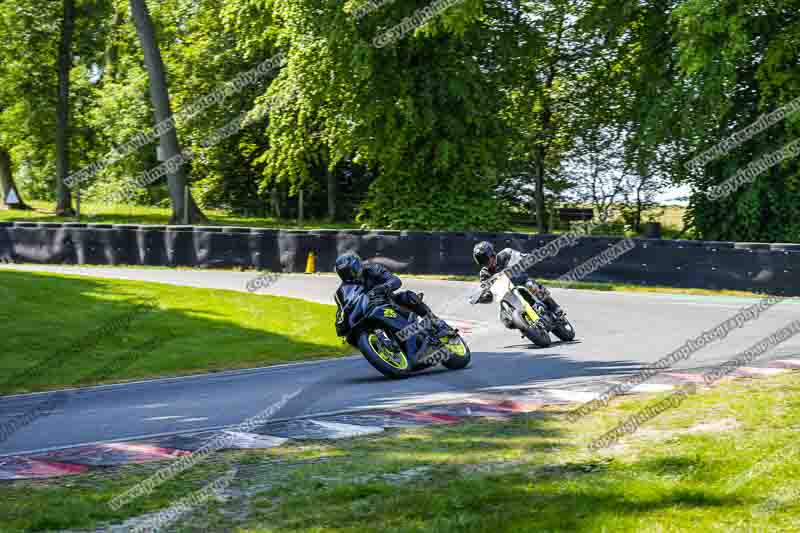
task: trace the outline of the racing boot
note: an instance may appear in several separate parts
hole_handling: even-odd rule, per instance
[[[424,293],[417,293],[418,299],[414,304],[413,311],[421,317],[422,317],[424,322],[428,320],[438,338],[451,335],[457,332],[434,314],[431,308],[423,302]]]
[[[564,318],[565,313],[552,297],[550,291],[546,287],[539,283],[532,280],[529,280],[526,285],[532,290],[537,297],[544,303],[547,308],[553,315],[556,321],[560,321]]]
[[[437,337],[445,337],[456,334],[458,330],[451,327],[446,322],[431,314],[430,317],[435,329]]]
[[[552,297],[548,294],[542,301],[546,305],[548,309],[553,315],[557,321],[561,321],[565,317],[565,313],[562,308],[558,305]]]

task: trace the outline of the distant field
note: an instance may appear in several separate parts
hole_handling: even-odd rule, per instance
[[[684,229],[684,222],[683,218],[687,209],[682,206],[665,206],[663,215],[655,219],[662,224],[662,226],[679,230],[679,231]]]
[[[674,234],[678,234],[683,230],[685,226],[683,218],[687,209],[683,206],[673,205],[668,206],[662,206],[656,209],[645,212],[642,218],[643,223],[648,222],[651,214],[655,221],[662,223],[662,230],[664,234],[664,238],[669,238]],[[516,232],[527,233],[535,233],[535,223],[531,222],[527,224],[515,224],[511,229]],[[611,221],[619,220],[619,211],[612,211]],[[564,230],[555,230],[554,233],[559,233]],[[582,207],[591,207],[589,206],[579,206]]]

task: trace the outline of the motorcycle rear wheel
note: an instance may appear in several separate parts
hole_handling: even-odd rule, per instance
[[[562,321],[553,329],[553,333],[562,341],[567,342],[574,340],[575,336],[575,332],[574,328],[570,322],[566,319],[562,319]]]
[[[386,376],[393,379],[401,379],[408,378],[413,372],[409,361],[405,353],[401,350],[393,350],[380,341],[378,334],[381,330],[367,331],[362,332],[357,341],[358,347],[362,354],[373,367]]]
[[[460,335],[456,334],[447,338],[442,338],[441,341],[447,346],[451,356],[446,360],[442,362],[443,366],[451,370],[459,370],[467,367],[471,361],[471,352],[467,344]]]

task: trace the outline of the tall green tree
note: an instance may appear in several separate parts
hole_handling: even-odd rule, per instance
[[[509,95],[509,107],[504,114],[506,122],[513,130],[514,159],[526,168],[534,189],[534,202],[538,231],[543,234],[550,230],[546,198],[548,185],[559,181],[565,154],[574,145],[577,129],[580,91],[587,80],[590,67],[591,36],[581,24],[589,5],[581,0],[547,0],[540,2],[515,2],[498,6],[513,16],[512,23],[506,25],[503,37],[513,41],[509,43],[510,51],[503,60],[503,68],[508,75],[506,89]]]
[[[372,226],[414,228],[474,228],[497,229],[505,227],[504,210],[493,196],[506,140],[499,118],[500,107],[496,82],[481,69],[487,45],[494,30],[482,21],[483,1],[467,0],[440,13],[426,25],[385,47],[375,47],[372,40],[428,4],[422,1],[392,4],[358,21],[351,13],[358,6],[334,1],[291,0],[248,3],[260,28],[261,45],[271,41],[287,51],[288,64],[269,88],[259,104],[269,109],[268,145],[257,160],[264,168],[264,190],[276,182],[290,183],[294,191],[326,178],[313,172],[323,166],[334,172],[345,160],[364,167],[376,175],[358,218]]]
[[[697,124],[713,126],[704,129],[687,131],[694,157],[736,132],[756,122],[761,115],[775,110],[800,96],[800,67],[796,59],[800,50],[800,0],[756,0],[749,2],[726,0],[715,2],[687,0],[676,9],[674,15],[678,26],[677,39],[683,83],[693,85],[696,95],[692,104],[693,118]],[[720,184],[761,156],[780,149],[800,135],[800,114],[794,113],[723,156],[709,163],[699,172],[691,174],[688,179],[697,191],[690,203],[690,214],[699,235],[704,238],[758,241],[800,241],[800,166],[795,158],[771,168],[726,198],[714,202],[702,193],[710,187]]]
[[[149,75],[151,99],[155,113],[155,124],[161,123],[172,117],[172,113],[165,67],[161,55],[155,29],[146,4],[144,0],[130,0],[131,11],[143,51],[145,64]],[[191,196],[186,194],[187,180],[185,168],[182,164],[167,176],[172,209],[171,223],[175,224],[187,220],[191,223],[208,221],[197,207]],[[170,128],[160,137],[160,145],[166,161],[182,154],[175,128]]]
[[[56,172],[55,179],[56,215],[68,216],[74,214],[71,204],[71,193],[65,181],[70,172],[70,79],[73,57],[73,38],[75,22],[75,0],[63,0],[63,10],[58,55],[56,68],[58,75],[58,93],[56,109],[55,143],[56,155]]]
[[[687,174],[682,165],[688,144],[682,136],[694,127],[687,102],[693,88],[679,78],[679,56],[676,39],[677,23],[672,15],[683,0],[624,0],[620,1],[595,0],[585,24],[597,35],[595,55],[601,63],[591,79],[586,101],[606,117],[600,121],[619,131],[621,145],[610,158],[621,157],[625,177],[621,183],[624,215],[635,231],[639,232],[644,211],[654,205],[654,197],[673,183],[681,182]]]
[[[55,106],[57,90],[57,79],[53,67],[56,62],[61,14],[58,3],[43,3],[32,0],[21,0],[13,3],[0,3],[0,35],[14,37],[0,39],[0,147],[4,154],[2,168],[4,193],[18,185],[14,182],[13,168],[18,168],[24,162],[41,164],[38,185],[28,192],[41,199],[53,197],[53,154]]]

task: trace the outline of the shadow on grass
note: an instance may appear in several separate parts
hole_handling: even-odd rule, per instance
[[[272,488],[253,496],[237,490],[238,498],[230,501],[225,514],[204,508],[182,519],[187,530],[206,531],[231,530],[230,516],[242,510],[244,500],[251,513],[237,531],[249,532],[296,533],[311,531],[368,532],[390,531],[439,532],[600,531],[683,530],[695,515],[722,520],[755,502],[721,494],[700,484],[673,483],[661,477],[668,472],[702,464],[698,458],[679,456],[617,465],[607,459],[555,465],[553,454],[571,446],[560,414],[539,413],[510,422],[484,422],[403,430],[391,430],[379,436],[326,442],[319,451],[327,460],[309,454],[314,449],[305,445],[277,461],[267,452],[224,452],[219,464],[199,466],[156,489],[153,494],[138,501],[126,516],[111,511],[105,503],[138,480],[121,475],[97,480],[81,491],[53,485],[26,493],[9,507],[0,501],[0,511],[9,510],[8,522],[31,531],[95,526],[166,508],[177,494],[187,494],[204,486],[234,464],[243,464],[241,482],[263,487],[268,482]]]
[[[558,427],[560,415],[547,414],[527,419],[525,425],[472,424],[432,430],[430,435],[405,436],[402,432],[357,446],[362,461],[388,472],[389,476],[354,474],[343,461],[339,469],[345,480],[330,482],[334,464],[328,464],[318,476],[309,466],[294,480],[253,500],[258,513],[243,531],[299,532],[319,528],[334,531],[496,532],[545,531],[640,531],[645,524],[668,526],[672,515],[690,521],[686,514],[722,517],[748,503],[733,495],[724,495],[702,485],[674,484],[658,478],[666,472],[698,464],[696,459],[677,457],[615,466],[609,460],[547,465],[547,454],[561,450],[565,444],[564,434]],[[544,464],[519,466],[514,459],[525,459],[537,454]],[[414,473],[413,478],[398,482],[397,473]],[[334,451],[348,450],[349,446],[332,445]],[[274,507],[277,498],[281,505]]]
[[[345,353],[333,331],[334,311],[327,306],[289,299],[241,293],[109,280],[64,278],[16,271],[0,271],[0,322],[3,326],[3,348],[0,357],[0,393],[22,392],[91,383],[87,378],[119,380],[246,367],[304,360],[315,357],[341,355]],[[148,300],[156,305],[141,307]]]

